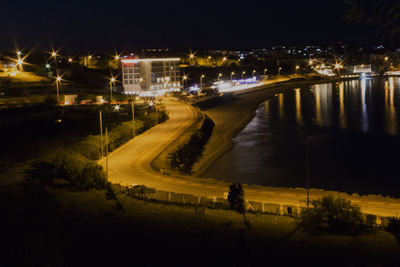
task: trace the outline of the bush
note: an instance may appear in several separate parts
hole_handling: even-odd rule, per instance
[[[100,135],[89,135],[88,137],[81,141],[75,144],[72,148],[75,151],[81,154],[87,158],[88,159],[93,160],[97,160],[101,158],[101,139]]]
[[[26,172],[26,183],[31,184],[37,184],[42,186],[55,185],[69,186],[77,190],[87,190],[91,188],[100,189],[104,189],[106,182],[106,178],[104,173],[102,167],[95,162],[89,160],[77,153],[71,152],[65,152],[60,154],[53,160],[49,162],[40,160],[32,163],[30,168]]]
[[[386,228],[387,231],[393,234],[393,235],[396,239],[398,244],[400,244],[400,218],[396,217],[390,217],[389,220],[388,224]]]
[[[106,177],[101,166],[94,162],[77,153],[71,152],[64,152],[57,156],[53,163],[55,167],[55,178],[62,179],[68,181],[73,188],[77,190],[87,190],[91,188],[99,189],[103,189],[106,184]]]
[[[37,160],[32,163],[25,173],[25,181],[29,184],[34,184],[38,185],[42,187],[53,184],[53,182],[55,175],[55,167],[53,163],[41,160]]]
[[[312,202],[313,207],[309,209],[305,209],[302,213],[299,219],[299,224],[308,232],[316,233],[314,232],[326,231],[338,234],[357,234],[361,229],[362,221],[361,216],[360,207],[351,204],[351,201],[343,198],[334,198],[331,196],[327,196],[319,200]]]
[[[81,141],[75,144],[71,149],[81,154],[87,158],[91,160],[99,160],[101,157],[101,135],[89,135],[88,137]],[[133,122],[129,121],[128,122],[124,122],[111,130],[108,134],[109,151],[112,151],[119,147],[133,138],[132,123]],[[135,120],[135,130],[137,134],[143,126],[143,122],[139,120]],[[104,154],[105,152],[105,132],[103,136]]]
[[[171,168],[176,169],[184,173],[190,174],[193,165],[201,155],[203,151],[205,145],[208,141],[211,135],[214,125],[214,123],[207,115],[200,129],[196,130],[186,144],[179,146],[177,150],[173,152],[168,155],[168,163]]]

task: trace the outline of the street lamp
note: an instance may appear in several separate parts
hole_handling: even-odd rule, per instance
[[[265,67],[264,72],[264,78],[266,75],[267,69]]]
[[[203,86],[202,85],[203,82],[202,81],[205,76],[206,75],[201,75],[200,80],[200,89],[201,91]]]
[[[221,61],[225,62],[227,59],[227,57],[223,57],[223,60]]]
[[[253,70],[252,73],[253,78],[254,76],[254,75],[256,72],[256,70]]]
[[[222,78],[222,73],[219,73],[218,75],[218,79],[219,81],[221,76]]]
[[[23,66],[24,62],[23,59],[19,58],[18,58],[16,62],[17,68],[20,69],[18,70],[22,72],[23,70]]]
[[[112,85],[114,84],[115,86],[115,81],[116,81],[115,77],[112,76],[110,79],[110,83],[109,81],[110,87],[110,104],[112,101]]]
[[[244,78],[244,74],[246,74],[246,71],[243,71],[242,74],[242,81]]]
[[[193,60],[195,56],[193,53],[190,53],[189,57],[190,61],[190,64],[193,65]]]
[[[387,55],[384,59],[385,62],[388,62],[389,61],[389,57]]]
[[[339,70],[338,71],[339,77],[341,76],[340,69],[344,67],[339,63],[336,63],[335,65],[335,69]]]
[[[61,75],[57,75],[56,79],[56,83],[57,97],[57,101],[58,105],[60,104],[59,89],[60,85],[61,87],[62,75],[60,76]]]
[[[235,75],[235,72],[231,72],[231,84],[233,81],[233,75]]]
[[[300,67],[299,65],[296,65],[295,70],[296,68],[296,76],[298,73],[298,69],[299,71]]]
[[[185,86],[185,82],[188,78],[188,76],[187,75],[183,75],[182,78],[182,83],[183,89]]]
[[[278,76],[280,76],[280,73],[282,69],[282,67],[279,67],[278,70]]]

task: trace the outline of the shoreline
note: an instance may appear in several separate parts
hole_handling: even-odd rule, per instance
[[[354,80],[354,78],[328,78],[323,80],[313,81],[282,81],[260,86],[258,90],[241,94],[234,97],[226,102],[211,108],[202,111],[214,121],[215,125],[212,135],[205,147],[201,158],[194,164],[193,169],[194,176],[204,178],[213,178],[219,180],[219,178],[203,176],[213,165],[216,161],[233,148],[233,138],[254,118],[256,109],[263,103],[275,95],[299,87],[319,84],[339,82],[347,80]]]

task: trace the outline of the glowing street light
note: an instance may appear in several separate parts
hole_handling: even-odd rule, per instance
[[[187,75],[183,75],[182,78],[182,83],[183,89],[185,86],[185,82],[188,78],[188,76]]]
[[[193,53],[190,53],[189,58],[191,66],[192,64],[193,66],[193,60],[195,56]]]
[[[266,75],[267,69],[265,67],[264,72],[264,78]]]
[[[205,77],[204,73],[202,76],[201,74],[200,81],[200,87],[201,91],[202,89],[203,85],[202,87],[203,81],[203,80]]]
[[[338,70],[339,78],[341,75],[340,69],[344,67],[343,66],[341,63],[336,63],[335,66],[335,70],[336,68]]]
[[[23,64],[25,63],[23,59],[24,58],[18,58],[16,61],[16,65],[18,70],[22,72],[23,70]]]
[[[246,74],[246,71],[243,71],[242,74],[242,81],[244,78],[244,74]]]
[[[218,75],[218,79],[219,81],[222,76],[222,73],[219,73]]]
[[[114,86],[116,81],[115,77],[112,76],[110,79],[109,86],[110,84],[110,104],[112,101],[112,87],[114,83]]]
[[[16,53],[18,57],[21,56],[22,53],[19,49]]]
[[[256,70],[254,70],[252,71],[252,75],[253,77],[256,72]]]
[[[280,73],[282,69],[282,67],[279,67],[278,70],[278,74],[280,77]]]
[[[389,61],[389,57],[387,55],[384,59],[384,61],[388,62]]]
[[[117,61],[121,58],[120,57],[119,55],[115,55],[114,59]]]
[[[296,69],[296,73],[297,75],[300,68],[299,64],[298,66],[297,64],[295,68]]]
[[[313,65],[313,60],[311,59],[310,58],[309,63],[310,66]]]
[[[50,69],[51,65],[47,63],[45,66],[46,69]]]
[[[74,60],[70,57],[68,60],[69,63],[72,63],[73,61]]]
[[[231,72],[231,84],[233,81],[233,75],[235,75],[235,72]]]
[[[63,75],[59,76],[61,75],[58,75],[54,78],[56,79],[56,83],[57,97],[57,101],[58,105],[60,104],[59,89],[60,85],[61,87],[62,76]]]
[[[224,63],[227,59],[227,57],[223,57],[223,61]]]

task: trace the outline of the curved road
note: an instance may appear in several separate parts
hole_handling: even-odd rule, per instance
[[[229,183],[212,179],[206,179],[189,176],[174,176],[164,175],[152,169],[150,165],[152,160],[158,156],[165,148],[182,134],[197,118],[197,111],[191,106],[181,101],[178,101],[172,98],[165,98],[164,100],[170,119],[163,123],[152,128],[111,153],[109,157],[109,181],[123,185],[141,184],[161,190],[190,194],[198,196],[220,197],[224,197],[224,192],[228,191]],[[277,203],[287,205],[305,206],[306,193],[305,189],[275,188],[257,186],[244,186],[246,196],[246,200],[260,201],[270,203]],[[335,195],[339,194],[351,200],[352,202],[360,205],[363,212],[383,216],[393,216],[400,215],[400,200],[396,199],[389,199],[381,197],[351,195],[312,189],[310,192],[310,199],[317,199],[330,193]],[[105,161],[103,158],[100,163],[105,167]]]

